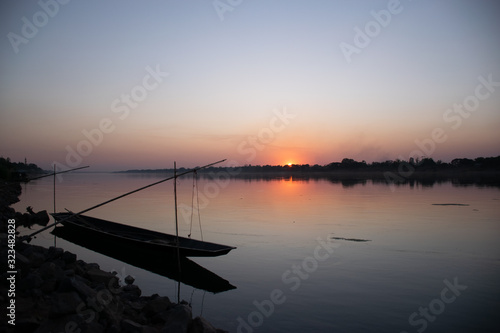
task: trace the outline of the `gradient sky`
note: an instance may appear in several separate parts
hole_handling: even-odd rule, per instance
[[[493,1],[458,1],[402,0],[397,7],[393,1],[244,0],[217,11],[212,0],[140,1],[73,1],[55,8],[53,0],[42,0],[50,15],[35,1],[2,1],[0,28],[2,38],[0,53],[0,155],[19,161],[27,159],[49,170],[54,162],[67,167],[91,165],[93,171],[172,167],[174,159],[179,166],[191,167],[226,158],[237,164],[278,164],[293,163],[326,164],[347,157],[369,162],[408,157],[426,149],[430,157],[448,162],[454,157],[500,156],[500,86],[480,87],[479,77],[500,83],[500,3]],[[472,102],[477,88],[483,97],[471,112],[446,111],[456,104]],[[158,78],[146,78],[147,92],[143,84],[148,69],[169,73]],[[140,99],[132,109],[123,98],[133,92]],[[348,44],[358,49],[348,60],[340,46]],[[369,44],[358,34],[370,28]],[[432,131],[440,127],[443,132],[432,140]],[[372,11],[380,13],[383,25],[375,20]],[[83,134],[93,133],[93,143]],[[28,25],[39,24],[35,33]],[[418,147],[416,140],[424,143],[424,149]],[[284,121],[276,114],[288,114]]]

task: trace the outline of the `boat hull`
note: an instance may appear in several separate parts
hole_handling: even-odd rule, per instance
[[[175,256],[178,254],[183,257],[211,257],[224,255],[236,247],[234,247],[213,243],[200,241],[182,237],[178,237],[179,246],[177,248],[177,237],[173,235],[162,233],[109,221],[82,215],[75,215],[71,213],[58,213],[52,214],[57,221],[61,221],[61,224],[73,232],[78,232],[83,234],[97,242],[106,242],[111,246],[123,247],[123,251],[129,251],[136,248],[160,255],[166,255]]]

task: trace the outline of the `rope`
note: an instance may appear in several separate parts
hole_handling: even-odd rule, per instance
[[[195,176],[196,172],[194,172],[193,175],[193,179],[192,196],[192,200],[191,215],[190,226],[190,230],[188,236],[188,238],[191,238],[192,230],[193,219],[194,209],[194,198],[195,180]]]
[[[202,317],[203,313],[204,306],[204,302],[206,291],[204,291],[201,304],[201,310],[200,317]]]
[[[201,221],[200,209],[199,200],[199,194],[198,181],[198,177],[197,172],[194,172],[194,175],[196,175],[196,179],[197,199],[197,203],[198,215],[200,231],[201,236],[201,240],[203,241],[203,237]]]
[[[191,238],[193,221],[194,211],[194,197],[195,189],[196,187],[196,191],[197,211],[198,216],[200,231],[201,239],[203,242],[203,237],[201,221],[200,209],[199,200],[199,194],[198,179],[198,175],[196,171],[194,171],[193,174],[193,178],[192,199],[192,207],[190,225],[190,229],[189,233],[188,238]]]

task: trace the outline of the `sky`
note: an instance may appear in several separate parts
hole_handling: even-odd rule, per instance
[[[91,165],[92,171],[171,168],[175,160],[178,166],[193,167],[224,159],[231,165],[263,164],[326,164],[348,158],[370,162],[425,156],[448,162],[457,157],[499,156],[500,149],[500,3],[493,1],[459,1],[403,0],[399,1],[265,0],[85,1],[42,0],[38,1],[3,1],[0,5],[0,155],[15,161],[27,161],[49,170],[55,164],[62,169]]]

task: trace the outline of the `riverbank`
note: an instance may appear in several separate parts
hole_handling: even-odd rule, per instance
[[[174,303],[168,297],[159,295],[143,296],[140,287],[134,284],[134,279],[130,276],[124,277],[122,283],[116,272],[102,271],[97,263],[87,263],[78,259],[76,255],[63,249],[54,247],[46,248],[22,242],[16,236],[14,241],[14,230],[28,221],[40,224],[45,223],[44,213],[38,214],[39,218],[34,220],[33,214],[22,214],[9,207],[17,201],[22,189],[18,183],[2,184],[0,186],[0,239],[2,262],[0,300],[3,309],[6,309],[7,321],[1,320],[0,331],[35,332],[39,333],[52,332],[129,332],[138,333],[171,332],[208,333],[225,332],[215,328],[202,317],[193,318],[190,305],[186,302]]]

